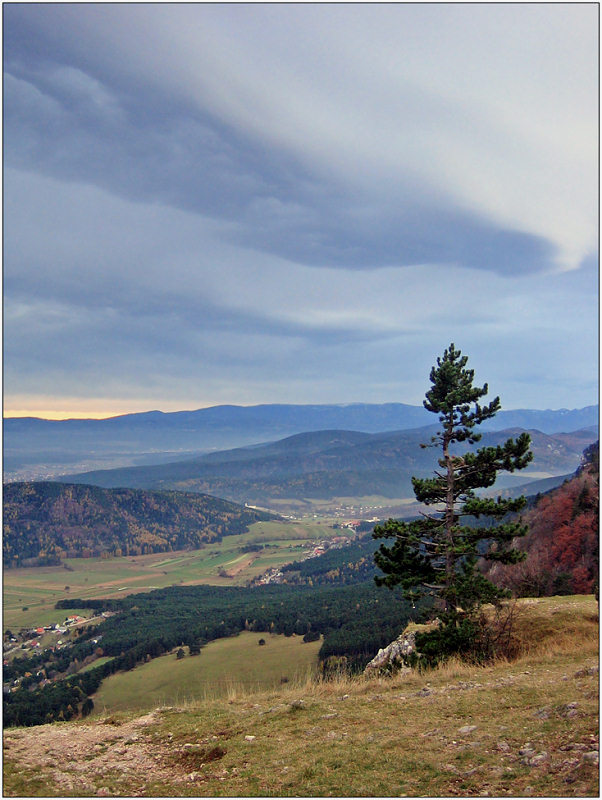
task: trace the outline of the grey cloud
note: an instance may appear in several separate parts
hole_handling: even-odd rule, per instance
[[[92,183],[126,198],[147,202],[157,201],[233,223],[228,235],[245,246],[304,264],[356,269],[423,263],[450,263],[508,274],[520,274],[548,269],[556,249],[541,237],[504,228],[475,213],[458,208],[447,198],[434,196],[430,188],[417,186],[415,180],[401,178],[392,194],[374,197],[348,187],[302,164],[288,152],[260,140],[165,92],[159,84],[141,83],[135,93],[125,79],[121,84],[108,62],[88,64],[80,52],[55,50],[47,41],[40,53],[38,40],[16,35],[33,29],[21,17],[10,25],[6,58],[5,99],[5,163],[67,180]]]

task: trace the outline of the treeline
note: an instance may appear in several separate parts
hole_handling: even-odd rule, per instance
[[[85,699],[78,693],[93,694],[104,677],[116,671],[127,670],[173,649],[186,645],[196,648],[210,641],[247,630],[308,637],[325,636],[319,655],[325,671],[343,662],[350,669],[360,669],[383,647],[399,634],[409,619],[420,613],[403,600],[400,593],[377,588],[371,581],[360,585],[316,588],[279,585],[253,588],[197,586],[168,588],[108,601],[74,599],[61,601],[60,608],[85,607],[118,612],[100,625],[84,630],[68,653],[41,654],[33,659],[16,660],[4,668],[5,681],[30,672],[52,669],[67,669],[77,660],[81,663],[92,651],[92,640],[102,632],[102,652],[113,659],[95,668],[43,686],[23,686],[5,696],[5,725],[33,725],[56,719],[66,719],[83,711]]]
[[[7,484],[4,488],[4,515],[3,557],[5,567],[57,564],[63,558],[124,556],[184,549],[195,549],[229,535],[244,533],[255,521],[273,519],[273,515],[247,508],[211,496],[171,491],[149,491],[134,489],[104,489],[94,486],[45,482]]]

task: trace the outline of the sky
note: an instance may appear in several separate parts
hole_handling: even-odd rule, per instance
[[[598,10],[597,4],[62,4],[4,3],[4,416],[97,417],[154,409],[173,411],[223,404],[397,402],[421,405],[435,359],[453,341],[504,408],[577,408],[598,402]]]

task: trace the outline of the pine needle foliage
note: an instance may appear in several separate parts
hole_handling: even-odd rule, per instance
[[[426,393],[424,408],[438,415],[442,427],[427,446],[440,448],[439,468],[432,478],[412,478],[416,500],[433,510],[408,523],[392,519],[374,529],[373,538],[395,540],[391,546],[381,545],[373,558],[384,575],[375,578],[377,584],[391,588],[401,584],[407,598],[414,601],[427,595],[435,598],[434,608],[441,622],[438,634],[443,651],[448,641],[450,652],[465,650],[472,636],[463,636],[461,632],[472,632],[479,616],[479,608],[486,603],[497,603],[508,594],[485,578],[477,566],[480,558],[506,564],[519,562],[525,555],[512,546],[512,540],[526,534],[527,529],[515,515],[524,508],[527,499],[482,498],[475,491],[492,487],[499,471],[513,472],[525,468],[532,459],[529,435],[525,432],[501,445],[480,448],[457,455],[458,443],[475,444],[482,437],[474,428],[494,416],[501,409],[499,397],[484,405],[479,402],[488,392],[488,385],[474,386],[474,370],[466,368],[468,359],[452,343],[430,372],[431,387]]]

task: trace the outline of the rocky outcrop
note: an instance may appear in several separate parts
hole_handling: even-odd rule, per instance
[[[380,673],[386,673],[404,671],[411,672],[408,662],[409,657],[416,652],[415,638],[416,634],[416,630],[407,631],[406,630],[385,648],[379,650],[378,654],[372,659],[365,668],[364,675],[373,676]]]

